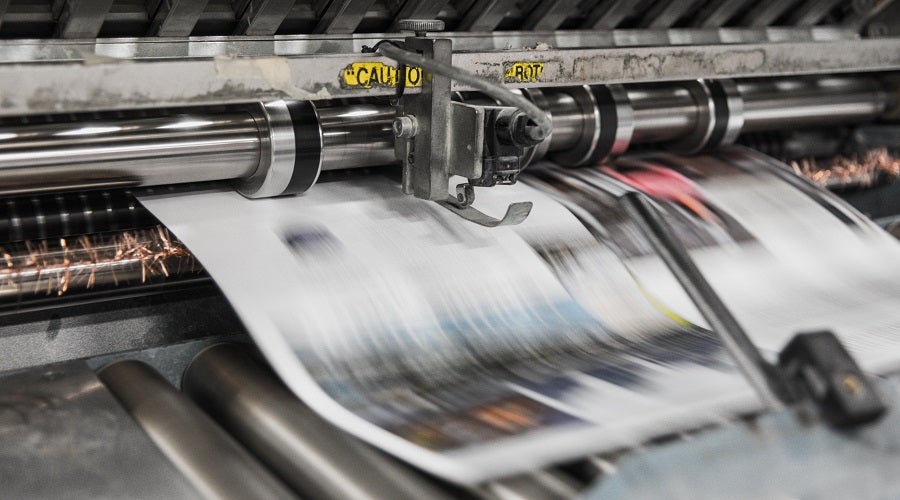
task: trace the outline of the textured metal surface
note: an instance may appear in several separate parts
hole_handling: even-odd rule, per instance
[[[193,486],[208,498],[223,499],[243,499],[254,498],[279,499],[295,498],[286,487],[185,396],[176,390],[160,375],[147,365],[138,361],[129,360],[114,363],[103,368],[98,373],[98,377],[145,431],[151,439],[176,466]]]
[[[46,301],[15,308],[0,309],[0,353],[0,372],[119,352],[137,350],[217,336],[225,337],[244,333],[243,328],[230,306],[216,289],[207,283],[203,286],[193,286],[183,289],[169,289],[164,293],[155,289],[135,289],[132,296],[51,297]]]
[[[0,60],[4,63],[21,62],[80,61],[92,64],[113,62],[117,59],[154,59],[232,57],[293,56],[315,54],[359,54],[364,45],[372,45],[385,38],[400,38],[398,34],[366,33],[337,35],[297,35],[270,37],[209,37],[197,36],[190,38],[133,38],[82,40],[3,40],[0,44]],[[441,33],[441,37],[452,39],[456,50],[482,51],[532,48],[542,42],[556,49],[595,48],[623,46],[688,45],[719,43],[799,42],[859,39],[858,33],[850,29],[831,26],[802,27],[771,27],[764,29],[732,28],[710,29],[635,30],[631,29],[594,31],[512,31],[495,34],[482,34],[459,32]]]
[[[138,498],[198,498],[199,494],[160,452],[96,377],[82,362],[69,362],[0,377],[0,498],[17,500],[31,498],[102,498],[115,499]]]
[[[193,58],[178,60],[133,60],[127,63],[103,60],[100,64],[69,63],[0,65],[0,84],[5,90],[0,115],[44,113],[67,110],[123,109],[144,106],[172,106],[201,103],[240,102],[282,98],[319,99],[354,96],[391,95],[395,89],[384,87],[363,88],[341,86],[341,76],[348,65],[361,61],[379,62],[391,66],[395,64],[388,59],[371,55],[343,55],[327,56]],[[509,61],[542,62],[545,70],[538,82],[508,84],[512,86],[534,87],[712,78],[886,71],[900,68],[900,38],[851,41],[743,44],[556,50],[515,50],[492,52],[463,52],[454,54],[454,64],[493,81],[504,81]],[[158,85],[159,75],[178,78],[178,85]],[[31,86],[19,85],[22,79],[41,83]],[[471,90],[455,83],[453,90]],[[313,60],[317,71],[308,71]]]

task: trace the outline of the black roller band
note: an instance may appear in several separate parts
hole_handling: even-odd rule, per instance
[[[293,126],[295,147],[295,160],[293,172],[290,181],[282,194],[287,195],[303,193],[315,184],[321,170],[323,147],[321,133],[315,107],[310,101],[291,101],[287,106]]]
[[[590,87],[596,101],[596,105],[599,111],[600,121],[600,135],[595,148],[585,163],[592,166],[610,155],[616,141],[619,121],[617,103],[610,89],[604,85],[597,85]]]
[[[720,82],[716,81],[712,81],[707,83],[714,105],[714,127],[704,148],[714,148],[720,145],[728,129],[729,117],[728,95],[726,93]]]

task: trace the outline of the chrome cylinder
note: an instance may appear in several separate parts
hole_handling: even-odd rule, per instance
[[[286,487],[185,396],[177,391],[160,375],[147,365],[137,361],[129,360],[114,363],[101,369],[97,375],[160,449],[198,490],[206,498],[227,499],[270,498],[296,498]]]
[[[255,172],[260,162],[261,147],[259,122],[248,112],[217,113],[192,113],[144,118],[42,124],[0,128],[0,195],[4,195],[92,187],[141,186],[246,177]]]
[[[678,83],[639,85],[625,87],[633,109],[634,129],[632,143],[652,143],[672,141],[690,135],[695,129],[700,119],[700,111],[690,89]]]
[[[805,79],[793,79],[737,82],[737,87],[744,101],[744,121],[742,131],[746,132],[812,126],[830,123],[861,123],[877,118],[887,109],[889,98],[882,85],[876,79],[863,77],[830,77],[813,80]]]
[[[322,170],[332,170],[392,164],[397,161],[394,152],[394,139],[392,125],[395,114],[394,109],[388,105],[366,104],[353,104],[344,106],[317,107],[323,143]]]
[[[581,135],[585,126],[585,121],[594,119],[589,112],[582,109],[571,94],[564,92],[553,92],[547,91],[545,95],[552,118],[553,128],[549,150],[554,151],[566,150],[576,146],[578,139]]]
[[[221,113],[189,112],[180,115],[70,123],[36,124],[0,127],[0,195],[99,187],[137,186],[213,180],[237,179],[238,190],[250,198],[302,192],[315,183],[321,171],[391,164],[396,162],[392,126],[394,111],[388,104],[334,103],[323,105],[300,101],[278,101],[261,107],[259,113],[251,109]],[[620,152],[631,143],[659,143],[687,152],[731,142],[741,132],[867,121],[883,114],[891,99],[883,84],[872,77],[827,77],[816,79],[784,79],[760,81],[682,82],[547,89],[539,94],[552,119],[554,130],[547,143],[534,150],[534,159],[546,153],[565,165],[589,164]],[[482,97],[467,95],[466,101],[492,103]]]
[[[424,478],[331,425],[306,406],[284,387],[277,378],[249,357],[244,350],[234,345],[219,344],[199,353],[186,370],[182,382],[184,391],[205,410],[299,493],[310,498],[337,499],[390,499],[449,498],[447,494]]]

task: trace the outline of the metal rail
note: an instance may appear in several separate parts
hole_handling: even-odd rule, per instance
[[[0,45],[0,60],[11,61],[0,65],[0,87],[5,89],[0,115],[7,116],[146,107],[177,107],[191,105],[239,103],[282,99],[323,100],[348,97],[388,96],[394,93],[392,86],[347,85],[343,78],[345,70],[360,62],[395,66],[389,58],[355,52],[321,55],[308,53],[309,45],[333,47],[323,40],[268,40],[184,42],[160,53],[136,41],[97,45],[87,58],[66,56],[78,47],[36,48],[37,53],[52,52],[47,60],[21,54]],[[891,71],[900,70],[900,38],[814,41],[719,43],[700,42],[687,38],[688,44],[599,48],[478,50],[454,53],[453,64],[485,78],[514,88],[710,79]],[[506,76],[513,63],[542,63],[544,72],[532,82]],[[178,85],[159,85],[160,80],[177,80]],[[456,84],[453,90],[464,91],[472,89]],[[466,50],[465,44],[455,45],[455,50]],[[355,38],[348,45],[364,45]],[[535,43],[553,39],[537,37]],[[504,44],[517,41],[504,38]],[[134,56],[136,50],[147,54]],[[41,83],[23,85],[23,81]]]

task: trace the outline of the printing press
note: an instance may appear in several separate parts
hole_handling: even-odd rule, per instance
[[[0,498],[478,498],[498,500],[574,498],[888,498],[898,496],[900,380],[893,369],[872,372],[825,323],[767,350],[745,331],[694,251],[722,240],[717,223],[737,242],[749,239],[727,215],[696,195],[669,192],[677,185],[692,193],[701,171],[714,181],[726,164],[761,171],[861,231],[900,238],[900,3],[892,0],[437,0],[6,0],[0,6],[0,219]],[[735,371],[762,403],[711,421],[646,429],[599,452],[548,461],[530,469],[467,482],[414,463],[336,425],[305,401],[250,330],[246,315],[178,224],[168,225],[151,200],[183,199],[197,193],[238,193],[256,206],[276,200],[312,200],[324,214],[330,199],[314,197],[377,176],[392,198],[434,210],[442,228],[449,219],[481,231],[503,231],[540,217],[538,200],[495,194],[518,183],[582,203],[563,204],[580,220],[597,220],[631,259],[652,253],[669,271]],[[283,242],[299,252],[321,252],[335,243],[316,231],[298,231]],[[254,272],[252,255],[234,253],[228,258],[236,276]],[[224,235],[244,213],[226,213],[210,218]],[[683,225],[663,211],[666,206],[691,215]],[[549,262],[571,249],[552,248],[540,256]],[[495,407],[486,418],[517,419]],[[680,327],[690,323],[666,310]],[[692,217],[706,222],[695,232]]]

